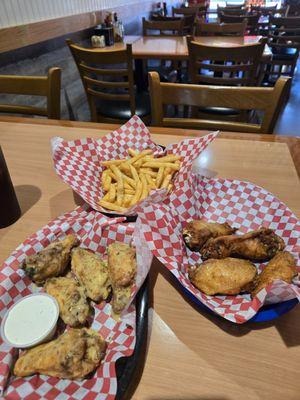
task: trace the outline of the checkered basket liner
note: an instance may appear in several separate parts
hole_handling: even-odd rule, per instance
[[[191,251],[185,246],[182,235],[182,230],[188,220],[202,218],[208,221],[222,223],[227,222],[238,229],[238,233],[245,233],[263,226],[274,229],[277,234],[285,240],[286,250],[292,253],[300,267],[300,223],[292,212],[280,201],[264,189],[248,182],[224,179],[209,179],[196,175],[191,175],[183,187],[172,193],[169,205],[159,204],[153,204],[142,210],[138,214],[141,221],[142,232],[152,253],[164,264],[187,290],[211,310],[228,320],[237,323],[244,323],[253,317],[264,304],[272,304],[296,298],[300,301],[300,292],[299,283],[297,277],[291,285],[281,281],[277,281],[260,291],[253,300],[248,293],[234,296],[207,296],[192,285],[188,278],[187,270],[188,266],[201,262],[199,253]],[[265,264],[256,264],[259,272]]]
[[[174,188],[180,188],[183,184],[186,174],[191,170],[193,161],[207,146],[213,139],[217,136],[218,132],[214,132],[202,137],[190,139],[186,139],[178,143],[172,144],[163,149],[152,141],[149,131],[142,121],[135,115],[124,125],[117,130],[106,135],[98,140],[90,138],[80,139],[73,141],[66,142],[62,138],[56,137],[51,140],[54,165],[57,173],[62,179],[67,184],[89,204],[93,209],[109,213],[117,214],[101,207],[98,202],[104,195],[102,188],[101,178],[104,168],[100,164],[101,161],[107,161],[113,159],[121,159],[128,158],[128,149],[131,148],[141,151],[147,149],[151,149],[157,155],[175,154],[182,156],[182,165],[174,181]],[[139,208],[146,206],[154,202],[161,202],[165,200],[167,196],[166,189],[153,191],[148,197],[139,204]],[[132,206],[124,215],[136,215],[137,206]]]
[[[136,247],[138,272],[135,287],[131,298],[131,302],[123,314],[120,322],[116,322],[111,316],[111,305],[104,302],[98,305],[94,304],[95,316],[91,327],[100,333],[108,343],[105,359],[90,379],[79,381],[55,378],[44,375],[34,375],[30,377],[22,378],[13,377],[10,373],[19,351],[7,345],[0,338],[0,398],[30,400],[41,399],[58,400],[77,399],[83,400],[106,399],[114,399],[117,388],[115,365],[116,360],[122,357],[131,355],[135,346],[135,307],[132,301],[137,291],[143,282],[149,270],[153,257],[143,239],[137,234],[139,227],[139,222],[126,224],[123,217],[113,218],[108,218],[99,213],[92,211],[88,212],[83,208],[78,208],[73,211],[65,214],[51,222],[26,240],[17,248],[5,262],[0,271],[0,320],[4,317],[6,312],[18,299],[31,293],[41,291],[24,273],[19,267],[26,255],[33,254],[45,247],[54,240],[71,233],[75,234],[81,241],[81,246],[101,254],[104,254],[108,245],[116,241],[132,244]]]

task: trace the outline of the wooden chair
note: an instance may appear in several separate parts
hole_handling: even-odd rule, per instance
[[[184,20],[183,35],[191,35],[193,32],[193,28],[195,20],[195,16],[193,15],[179,16],[175,17],[171,16],[164,16],[157,14],[156,15],[152,15],[152,21],[177,21],[182,19]]]
[[[260,16],[258,14],[248,15],[229,15],[222,13],[221,13],[219,18],[221,23],[242,23],[246,18],[247,24],[247,29],[248,33],[254,35],[258,33],[258,27],[259,29],[258,21]]]
[[[207,9],[207,7],[205,6],[191,6],[189,7],[172,7],[172,16],[181,15],[186,15],[184,16],[191,15],[196,16],[200,14],[206,13]]]
[[[266,41],[266,39],[262,39],[261,42],[247,45],[230,47],[225,47],[209,46],[200,44],[188,37],[189,61],[189,74],[191,83],[195,83],[219,85],[230,85],[254,86],[258,84],[259,74],[259,68]]]
[[[182,84],[161,83],[158,74],[154,72],[149,72],[149,78],[152,119],[152,125],[157,126],[179,127],[183,128],[202,129],[229,131],[249,132],[254,133],[272,133],[274,129],[278,116],[282,108],[284,94],[290,78],[281,77],[277,82],[274,88],[240,87],[228,87]],[[233,122],[191,118],[168,118],[164,116],[164,110],[168,104],[191,106],[192,108],[205,107],[230,107],[237,108],[241,110],[249,110],[253,109],[263,111],[264,114],[261,123],[249,123]]]
[[[143,16],[142,22],[143,36],[164,35],[181,36],[183,35],[184,25],[184,18],[173,20],[148,21]],[[147,32],[152,30],[152,33]],[[158,30],[158,33],[154,33],[157,32]]]
[[[223,13],[227,15],[235,15],[239,16],[248,14],[246,9],[227,7],[219,7],[218,5],[217,12],[219,19],[222,12]]]
[[[264,84],[268,85],[272,85],[275,83],[279,76],[284,75],[293,77],[299,54],[300,44],[300,17],[282,17],[276,18],[270,15],[268,39],[268,44],[272,51],[273,55],[271,60],[268,64],[265,75]]]
[[[226,1],[226,8],[232,8],[236,9],[239,8],[241,9],[246,7],[246,3],[245,2],[243,3],[238,4],[232,3],[230,3]]]
[[[91,118],[93,122],[123,122],[136,114],[142,118],[148,117],[150,110],[148,96],[144,93],[136,93],[134,82],[132,51],[132,46],[128,44],[124,50],[113,50],[84,48],[74,44],[70,39],[67,39],[67,43],[73,56],[80,74],[87,98],[91,114]]]
[[[244,36],[247,24],[246,21],[239,23],[225,24],[227,23],[207,23],[201,20],[200,20],[195,23],[193,34],[195,36]]]
[[[44,116],[50,119],[60,119],[60,100],[61,78],[61,69],[55,67],[49,69],[47,76],[26,76],[4,75],[0,75],[0,93],[3,94],[28,95],[35,96],[45,96],[47,101],[46,108],[26,105],[4,104],[0,104],[0,112],[7,113]]]

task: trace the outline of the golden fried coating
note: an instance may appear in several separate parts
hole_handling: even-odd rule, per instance
[[[117,242],[108,246],[108,264],[111,281],[112,282],[113,294],[112,304],[113,310],[116,314],[120,314],[127,304],[131,293],[131,288],[135,280],[137,266],[136,263],[136,256],[135,249],[126,244]]]
[[[55,277],[63,274],[70,260],[71,249],[79,244],[78,239],[73,235],[68,235],[63,239],[54,241],[44,249],[37,253],[29,256],[24,261],[22,267],[27,275],[37,284],[41,284],[48,278]]]
[[[213,238],[208,240],[201,250],[201,256],[204,261],[211,258],[219,259],[229,257],[248,259],[254,262],[265,261],[271,259],[278,252],[284,249],[285,245],[284,241],[271,229],[262,227],[258,230],[242,235],[235,235],[221,236],[217,238]]]
[[[229,235],[235,233],[236,229],[231,227],[228,223],[212,223],[202,220],[194,220],[187,223],[186,227],[183,230],[183,238],[186,244],[190,250],[195,251],[199,251],[209,238],[215,238],[219,236]]]
[[[14,367],[14,374],[23,377],[38,373],[65,379],[81,379],[94,370],[99,365],[105,354],[106,344],[103,338],[94,330],[85,328],[77,329],[72,328],[56,339],[48,343],[39,345],[22,353]]]
[[[282,280],[288,283],[291,283],[293,278],[298,274],[295,259],[289,252],[285,251],[277,253],[273,259],[269,262],[263,270],[257,277],[254,282],[254,287],[251,293],[252,297],[255,297],[261,289],[272,283],[275,280]]]
[[[72,256],[71,267],[73,272],[80,283],[86,290],[87,296],[91,299],[97,302],[102,299],[107,299],[111,291],[111,283],[109,277],[109,273],[107,263],[103,260],[97,255],[89,250],[78,247],[72,251]]]
[[[73,327],[79,326],[85,324],[89,315],[90,311],[89,303],[88,303],[85,292],[85,289],[76,282],[76,280],[71,277],[60,277],[56,278],[51,278],[47,280],[44,286],[47,293],[52,296],[57,300],[59,306],[60,316],[65,323]]]
[[[248,285],[255,277],[257,273],[256,267],[249,261],[232,258],[226,258],[222,259],[211,259],[204,262],[200,265],[189,268],[189,277],[191,281],[196,287],[207,295],[223,294],[226,295],[234,295],[246,290]]]

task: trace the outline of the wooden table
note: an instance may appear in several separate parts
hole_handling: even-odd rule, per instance
[[[112,49],[124,49],[126,43],[131,43],[133,56],[136,59],[151,59],[184,60],[188,60],[188,51],[186,37],[184,36],[168,36],[164,37],[160,36],[126,36],[124,43],[116,43],[112,46],[103,48],[103,50]],[[261,38],[261,36],[243,36],[239,37],[221,36],[216,36],[212,37],[206,36],[197,36],[194,40],[203,45],[223,47],[232,47],[239,46],[251,43],[257,43]],[[266,44],[263,56],[263,61],[266,61],[270,59],[272,55],[270,48]],[[95,49],[95,51],[101,51],[101,49]]]
[[[272,322],[257,324],[250,323],[240,326],[231,324],[223,320],[199,311],[176,288],[173,277],[156,261],[150,275],[152,289],[148,347],[146,361],[140,382],[132,398],[139,400],[180,399],[200,400],[246,400],[250,399],[299,400],[300,384],[299,378],[300,342],[300,307],[294,308],[291,312]],[[55,174],[50,151],[50,137],[61,136],[68,140],[87,136],[98,138],[113,128],[107,125],[59,121],[24,120],[20,118],[4,118],[0,124],[0,141],[23,212],[21,219],[11,226],[0,231],[0,260],[4,260],[16,246],[30,234],[58,215],[74,207],[72,192]],[[275,194],[300,217],[300,190],[299,179],[287,144],[290,139],[282,138],[282,143],[268,135],[249,135],[237,134],[221,134],[200,157],[199,163],[209,169],[217,172],[218,176],[248,180],[264,187]],[[204,132],[164,128],[151,128],[154,140],[164,145],[181,140],[183,136],[195,136],[204,134]],[[292,139],[295,146],[299,146],[299,139]],[[299,168],[299,159],[294,156]]]

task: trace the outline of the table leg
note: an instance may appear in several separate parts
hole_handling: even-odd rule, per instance
[[[137,91],[140,92],[147,90],[147,76],[145,76],[144,69],[144,64],[142,59],[135,59],[135,79],[136,83]]]

